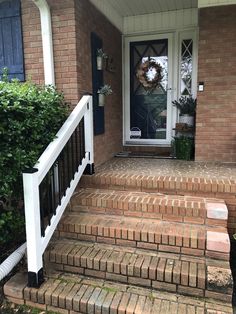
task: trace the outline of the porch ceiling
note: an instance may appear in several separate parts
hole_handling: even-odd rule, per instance
[[[197,8],[198,2],[197,0],[127,0],[103,0],[114,8],[119,15],[123,17],[155,13],[170,11],[184,9],[193,8]]]
[[[236,4],[236,0],[88,0],[94,5],[109,19],[111,23],[117,27],[123,33],[125,21],[130,19],[132,23],[135,18],[139,16],[148,16],[148,14],[167,14],[174,11],[177,12],[192,11],[190,14],[196,15],[197,9],[206,7],[223,5],[227,5]]]

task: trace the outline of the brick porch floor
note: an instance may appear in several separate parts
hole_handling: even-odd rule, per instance
[[[236,184],[236,162],[232,163],[202,162],[186,161],[170,159],[137,158],[113,158],[111,160],[96,168],[96,174],[100,174],[105,173],[112,171],[114,173],[123,173],[135,175],[163,176],[174,177],[203,178],[205,179],[218,180],[230,180]]]

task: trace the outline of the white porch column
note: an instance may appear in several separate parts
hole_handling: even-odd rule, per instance
[[[39,9],[40,10],[41,30],[42,35],[43,53],[44,71],[45,85],[55,85],[54,59],[53,54],[52,32],[50,8],[46,0],[33,0],[33,1]]]

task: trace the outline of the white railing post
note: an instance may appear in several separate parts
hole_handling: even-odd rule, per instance
[[[42,254],[41,231],[40,206],[39,199],[38,170],[34,168],[30,170],[23,173],[24,200],[25,209],[26,231],[27,249],[28,271],[28,287],[39,287],[44,280],[43,277],[43,265]]]
[[[94,145],[93,140],[94,136],[93,127],[93,107],[92,96],[90,96],[90,97],[87,104],[87,110],[84,116],[84,124],[85,144],[85,149],[86,153],[89,153],[89,162],[85,170],[86,175],[87,174],[91,174],[91,176],[94,172]]]

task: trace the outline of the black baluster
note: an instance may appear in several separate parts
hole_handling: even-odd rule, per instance
[[[55,180],[55,167],[53,164],[53,167],[51,169],[51,179],[52,195],[52,211],[55,216],[56,213],[56,206],[57,208],[56,199],[56,195]]]
[[[66,150],[64,146],[62,153],[61,152],[62,156],[62,160],[61,158],[62,164],[62,184],[63,194],[65,197],[66,193],[66,178],[65,167],[66,163],[65,158]]]
[[[44,200],[43,195],[42,186],[40,183],[39,189],[40,205],[40,215],[41,231],[41,236],[43,237],[45,236],[45,232],[44,217],[45,213],[44,215]]]
[[[70,155],[69,146],[69,142],[71,141],[68,141],[66,145],[66,166],[67,170],[66,168],[67,178],[67,183],[66,187],[67,189],[70,185],[70,158],[69,153]]]
[[[74,133],[72,133],[71,138],[71,166],[72,172],[71,170],[72,176],[71,178],[74,179],[75,169],[75,159],[74,152],[75,154],[74,143]]]
[[[76,152],[76,159],[75,157],[76,161],[76,171],[78,170],[79,164],[79,158],[78,143],[78,128],[76,128],[74,133],[75,135],[75,144],[76,148],[75,146],[76,150],[75,148]]]

